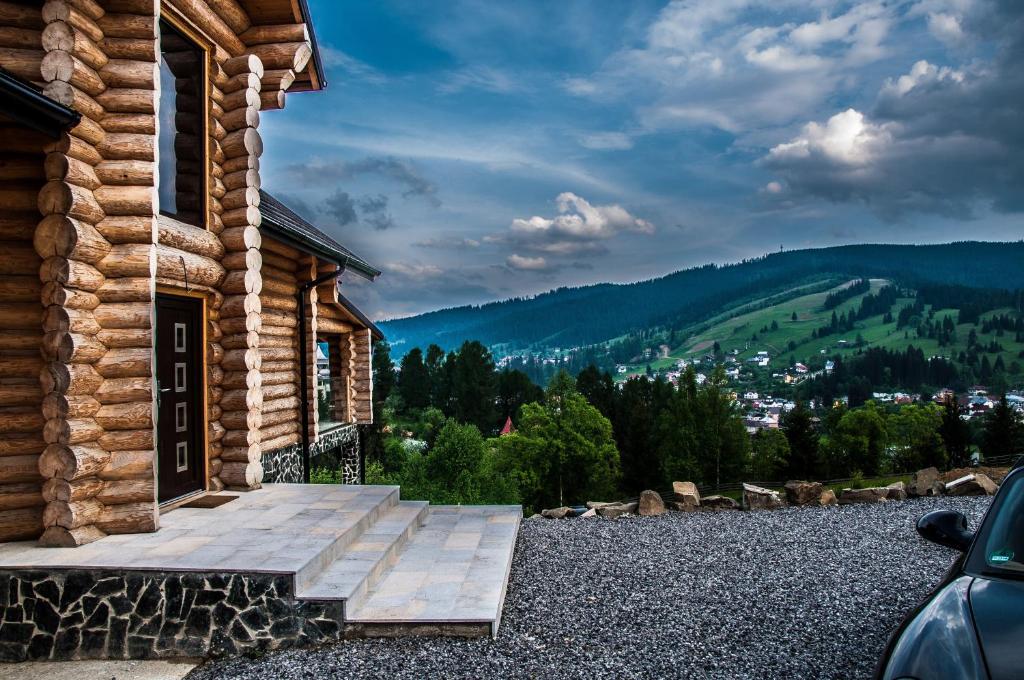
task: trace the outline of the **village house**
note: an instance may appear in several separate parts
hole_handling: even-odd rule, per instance
[[[462,537],[485,536],[502,557],[476,569],[471,550],[463,570],[481,592],[461,608],[417,610],[421,619],[469,627],[471,635],[494,632],[520,509],[437,509],[400,499],[397,487],[305,485],[314,462],[338,471],[347,484],[360,481],[360,428],[372,423],[372,348],[381,333],[341,292],[342,272],[373,280],[379,271],[278,201],[261,186],[261,116],[276,116],[293,94],[319,91],[327,84],[305,0],[0,0],[0,311],[0,631],[17,622],[20,635],[0,640],[1,659],[175,656],[267,649],[338,638],[347,626],[389,625],[416,617],[400,608],[383,613],[373,606],[372,588],[419,526],[434,521],[442,538],[458,523]],[[346,549],[381,519],[372,560],[343,560]],[[61,592],[61,615],[39,614],[40,600]],[[102,599],[110,618],[81,627]],[[429,564],[441,545],[424,545],[414,559]]]

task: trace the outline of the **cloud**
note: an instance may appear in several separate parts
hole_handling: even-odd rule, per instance
[[[340,189],[336,189],[335,193],[324,200],[321,208],[323,212],[333,217],[336,221],[338,226],[345,226],[357,221],[358,218],[355,207],[355,202],[351,196],[346,192]]]
[[[286,171],[297,180],[307,185],[333,184],[367,175],[375,175],[391,179],[404,187],[403,198],[422,197],[435,207],[439,207],[441,202],[437,195],[437,186],[421,174],[412,163],[390,157],[368,157],[357,161],[336,160],[329,162],[317,161],[287,166]]]
[[[381,72],[369,65],[336,48],[324,45],[320,45],[319,51],[325,67],[341,69],[349,76],[373,84],[383,84],[388,80]]]
[[[437,89],[443,94],[453,94],[468,90],[483,91],[500,94],[509,94],[523,89],[523,85],[505,72],[486,65],[479,64],[468,66],[452,73]]]
[[[381,231],[391,228],[394,224],[393,218],[388,210],[389,199],[386,195],[379,194],[375,196],[364,196],[357,201],[363,222],[376,230]]]
[[[412,244],[417,247],[431,249],[459,250],[478,249],[482,243],[479,240],[466,238],[429,238]]]
[[[594,150],[626,150],[633,148],[633,139],[628,135],[621,132],[596,132],[580,135],[579,142],[581,146]]]
[[[984,36],[992,40],[989,59],[975,58],[956,68],[919,60],[907,72],[884,82],[870,111],[849,109],[831,116],[824,124],[809,122],[797,136],[770,149],[760,162],[785,181],[785,191],[778,192],[779,200],[813,199],[863,203],[885,220],[898,220],[910,213],[936,214],[960,219],[971,218],[981,207],[1007,213],[1024,211],[1024,141],[1020,121],[1024,119],[1024,8],[1018,3],[1008,2],[969,6],[956,24],[982,45]]]
[[[557,215],[550,217],[536,216],[514,219],[506,232],[491,235],[483,239],[488,243],[506,244],[551,256],[568,256],[583,253],[605,253],[608,249],[603,243],[622,233],[653,234],[656,228],[649,221],[635,216],[619,205],[593,205],[585,199],[571,192],[564,192],[556,198]]]
[[[517,254],[512,254],[506,260],[506,264],[512,269],[528,271],[542,271],[548,269],[548,263],[544,257],[535,257],[521,256]]]

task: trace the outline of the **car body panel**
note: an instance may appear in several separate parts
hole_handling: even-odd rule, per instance
[[[971,610],[973,614],[975,627],[977,631],[992,680],[1000,680],[1024,677],[1024,581],[1014,581],[999,579],[976,578],[971,585],[969,592]]]
[[[988,676],[972,623],[968,600],[968,594],[973,577],[960,576],[940,588],[901,629],[892,646],[884,673],[880,676],[886,680],[895,680],[902,678],[935,679],[986,680]]]

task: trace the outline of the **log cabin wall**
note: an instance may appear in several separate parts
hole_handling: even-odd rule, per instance
[[[36,207],[39,191],[45,182],[43,170],[44,147],[51,139],[11,121],[0,120],[0,250],[4,254],[0,259],[0,541],[34,538],[41,533],[44,502],[38,462],[45,445],[43,438],[42,394],[38,379],[42,363],[39,351],[43,337],[42,324],[41,285],[38,274],[42,260],[33,248],[33,236],[40,217]],[[34,42],[38,56],[33,80],[40,80],[38,67],[42,54],[40,38],[41,20],[37,13],[35,25],[19,30],[17,43],[6,33],[0,32],[0,46],[6,51],[14,41],[26,53]]]
[[[282,108],[286,90],[312,55],[305,25],[251,26],[243,8],[233,0],[168,0],[163,7],[155,0],[50,0],[44,3],[0,1],[0,66],[42,87],[46,96],[83,114],[79,124],[55,142],[20,133],[4,143],[0,157],[5,211],[0,218],[0,243],[13,255],[0,270],[0,315],[8,322],[0,332],[0,408],[6,409],[0,433],[0,540],[43,534],[46,545],[79,545],[111,533],[153,531],[158,525],[155,483],[154,298],[157,288],[207,298],[208,487],[258,488],[262,434],[286,437],[262,422],[263,385],[260,353],[262,270],[259,200],[259,109]],[[157,216],[158,21],[161,14],[197,29],[209,49],[208,156],[206,203],[207,230]]]

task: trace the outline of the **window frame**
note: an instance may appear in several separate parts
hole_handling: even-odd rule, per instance
[[[202,197],[198,224],[192,224],[181,220],[176,216],[158,211],[157,218],[206,230],[210,228],[212,155],[210,149],[211,84],[213,41],[203,33],[164,0],[160,4],[160,13],[157,19],[157,55],[158,61],[163,50],[161,21],[165,23],[195,45],[202,54],[201,62],[202,72],[201,76],[202,90],[201,94],[203,115],[201,116],[202,162],[201,193]],[[160,114],[159,105],[161,89],[156,87],[155,95],[157,106],[154,117],[158,126]],[[159,174],[159,128],[154,145],[156,150],[155,168]],[[159,197],[160,183],[158,174],[155,188]]]

